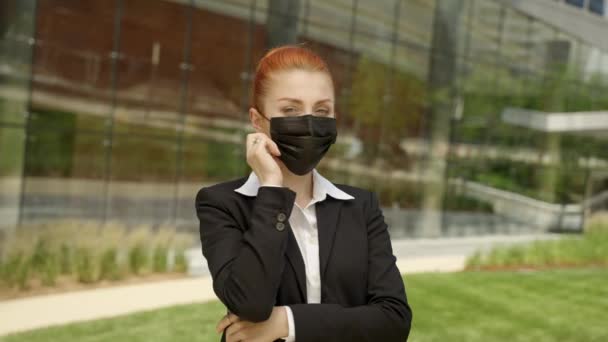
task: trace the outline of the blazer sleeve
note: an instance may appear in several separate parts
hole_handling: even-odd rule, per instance
[[[235,204],[223,203],[222,198],[227,196],[219,191],[202,188],[197,194],[195,203],[197,216],[200,223],[200,237],[203,254],[207,261],[212,278],[214,292],[227,308],[233,313],[246,320],[256,322],[267,320],[271,315],[284,266],[288,234],[285,217],[289,218],[297,194],[286,187],[260,186],[249,219],[249,229],[239,226],[229,208],[234,211],[240,210]],[[285,226],[276,225],[283,220]]]
[[[366,213],[368,242],[368,268],[367,305],[344,307],[338,304],[325,303],[294,304],[289,306],[292,310],[295,326],[295,334],[297,342],[328,341],[382,341],[386,342],[395,341],[405,342],[409,335],[412,318],[412,311],[408,303],[405,291],[405,286],[400,273],[396,265],[396,258],[392,252],[392,246],[386,224],[375,194],[371,192]]]

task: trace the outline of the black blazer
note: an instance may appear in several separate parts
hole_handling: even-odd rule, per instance
[[[318,229],[321,279],[321,303],[306,303],[306,279],[304,261],[288,221],[295,201],[296,193],[286,187],[260,186],[257,197],[251,197],[235,192],[248,178],[244,177],[200,189],[196,195],[195,206],[200,225],[202,252],[208,263],[216,295],[230,311],[243,319],[256,322],[268,319],[274,306],[289,305],[293,313],[296,342],[323,341],[406,341],[410,331],[412,311],[408,303],[402,278],[396,265],[386,224],[375,193],[360,188],[339,184],[333,184],[353,196],[355,200],[343,201],[327,196],[325,200],[315,203]]]

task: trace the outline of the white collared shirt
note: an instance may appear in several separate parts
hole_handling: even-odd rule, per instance
[[[289,220],[290,225],[296,239],[305,264],[307,303],[320,303],[321,297],[321,287],[317,222],[315,207],[315,203],[325,200],[327,195],[339,200],[350,200],[355,198],[338,188],[328,180],[319,174],[317,170],[313,169],[312,173],[313,177],[313,194],[312,199],[303,209],[295,202]],[[246,182],[235,191],[247,196],[257,196],[258,190],[260,186],[259,180],[255,173],[251,172]],[[295,330],[293,314],[289,306],[285,306],[288,318],[289,335],[285,337],[286,341],[291,342],[295,341]]]

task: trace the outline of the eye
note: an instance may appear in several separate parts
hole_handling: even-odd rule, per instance
[[[324,108],[320,108],[315,112],[323,115],[328,115],[330,114],[329,110]]]
[[[296,116],[301,114],[302,113],[302,109],[298,106],[290,106],[282,108],[282,111],[285,116]]]

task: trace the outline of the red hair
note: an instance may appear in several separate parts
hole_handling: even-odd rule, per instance
[[[260,60],[257,65],[253,83],[252,102],[252,106],[259,111],[262,109],[262,99],[266,94],[268,87],[270,75],[274,72],[285,70],[300,69],[310,71],[319,71],[327,74],[333,85],[333,79],[326,63],[321,57],[309,49],[295,45],[284,45],[269,50]]]

